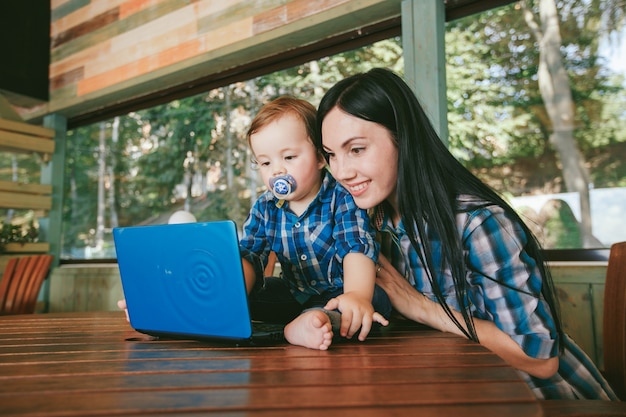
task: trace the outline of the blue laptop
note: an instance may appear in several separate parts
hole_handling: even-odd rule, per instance
[[[263,342],[283,340],[282,325],[265,326],[261,329],[253,329],[258,323],[251,321],[235,221],[222,221],[113,228],[113,234],[122,284],[131,326],[139,332],[163,338],[207,339],[234,342]]]

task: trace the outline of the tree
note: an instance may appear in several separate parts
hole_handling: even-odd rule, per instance
[[[601,73],[598,56],[598,20],[605,19],[604,32],[617,28],[623,19],[624,2],[615,1],[609,8],[603,3],[572,0],[559,2],[560,17],[553,0],[525,0],[506,7],[452,23],[447,39],[464,35],[472,38],[468,42],[475,50],[468,48],[460,55],[451,55],[450,62],[452,102],[450,107],[451,143],[455,146],[461,146],[462,152],[455,151],[475,169],[493,163],[506,163],[506,158],[511,162],[520,156],[539,157],[551,148],[555,149],[562,166],[561,177],[566,190],[578,192],[580,196],[582,217],[581,231],[585,237],[585,247],[594,246],[598,243],[591,234],[591,222],[589,198],[590,177],[579,146],[598,146],[583,141],[598,137],[589,131],[601,124],[602,107],[606,101],[597,98],[612,90],[608,78]],[[477,123],[485,114],[491,115],[483,124]],[[455,43],[457,51],[464,46]],[[496,93],[491,91],[495,87],[500,90]]]
[[[525,1],[521,1],[524,18],[539,45],[539,56],[538,77],[539,89],[552,125],[552,130],[549,136],[550,141],[556,149],[561,161],[566,188],[570,191],[577,192],[580,198],[581,214],[581,229],[585,247],[591,247],[599,243],[592,237],[591,210],[589,188],[590,180],[584,159],[574,138],[574,105],[571,92],[569,79],[561,57],[561,50],[562,42],[560,32],[559,18],[554,0],[539,0],[539,15],[540,25],[536,22],[535,17]]]

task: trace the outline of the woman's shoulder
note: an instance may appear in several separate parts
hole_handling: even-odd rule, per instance
[[[456,206],[457,213],[466,214],[470,216],[477,215],[488,215],[491,213],[500,213],[505,211],[502,206],[495,202],[478,197],[477,196],[461,194],[457,197],[456,201],[457,207]]]
[[[505,219],[508,222],[516,222],[516,219],[510,216],[509,212],[506,208],[495,202],[486,200],[473,196],[462,195],[457,198],[457,223],[461,223],[465,225],[465,228],[470,227],[472,225],[476,226],[483,223],[491,218]]]
[[[501,232],[507,230],[509,234],[516,235],[522,231],[519,222],[518,218],[510,213],[510,209],[503,207],[499,204],[494,202],[477,199],[474,196],[466,199],[462,198],[457,199],[459,203],[457,215],[457,224],[459,231],[465,239],[472,234],[478,229],[484,230],[485,233],[492,235],[498,230]]]

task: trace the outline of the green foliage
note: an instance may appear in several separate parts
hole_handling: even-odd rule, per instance
[[[552,128],[540,95],[537,82],[538,46],[516,2],[507,6],[451,22],[447,29],[446,38],[448,88],[448,112],[451,150],[470,170],[509,165],[521,159],[542,157],[551,151],[548,138]],[[559,3],[563,59],[571,81],[572,94],[576,105],[575,136],[581,149],[588,150],[614,142],[624,142],[624,85],[605,69],[599,57],[599,35],[620,27],[619,19],[599,30],[598,23],[607,10],[596,3],[579,0],[567,0]],[[538,1],[527,1],[531,12],[538,13]],[[610,2],[615,7],[623,11],[625,6]]]
[[[0,229],[0,253],[3,253],[7,243],[28,243],[37,242],[39,237],[39,230],[31,219],[31,221],[26,228],[21,225],[17,225],[6,223],[4,223]]]

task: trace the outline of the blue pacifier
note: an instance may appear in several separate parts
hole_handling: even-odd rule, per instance
[[[271,190],[275,197],[279,199],[283,199],[293,192],[294,192],[297,186],[295,179],[291,175],[287,174],[271,178],[270,183]]]

